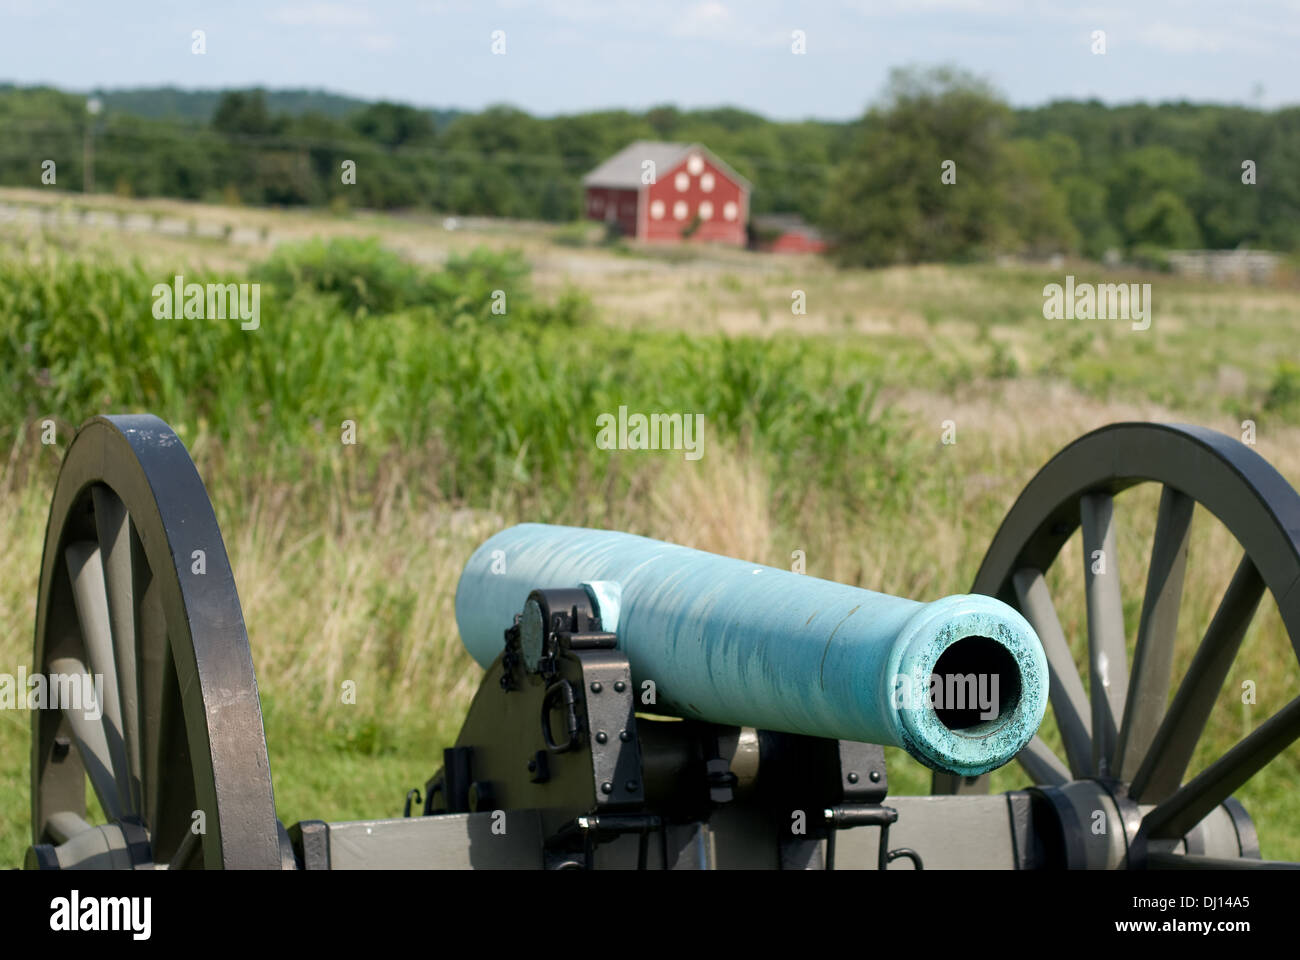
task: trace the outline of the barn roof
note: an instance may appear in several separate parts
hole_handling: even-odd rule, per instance
[[[692,152],[697,151],[704,155],[728,177],[748,190],[752,187],[749,181],[701,144],[648,141],[635,141],[605,161],[582,178],[584,186],[638,189],[643,185],[641,179],[643,161],[654,161],[656,173],[667,171],[677,166]]]

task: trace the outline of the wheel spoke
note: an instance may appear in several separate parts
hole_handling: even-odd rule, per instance
[[[1140,802],[1150,803],[1164,800],[1178,789],[1220,691],[1265,588],[1257,568],[1248,556],[1243,556],[1191,663],[1131,783],[1130,794]]]
[[[109,819],[119,819],[122,815],[121,803],[117,784],[113,775],[111,758],[102,717],[90,716],[92,704],[85,702],[83,685],[83,703],[61,706],[62,715],[67,722],[81,758],[86,774],[101,805]],[[47,679],[52,688],[58,681],[55,677],[78,678],[78,683],[92,675],[83,662],[73,657],[60,657],[50,662],[51,677]],[[93,703],[96,713],[102,709],[102,705]],[[51,688],[51,698],[57,695]]]
[[[140,594],[140,604],[137,610],[138,637],[137,660],[140,671],[140,718],[143,776],[144,820],[150,834],[154,860],[162,863],[173,856],[188,833],[196,806],[193,762],[189,750],[183,703],[157,580],[150,577]]]
[[[154,862],[169,861],[192,834],[193,816],[196,810],[194,761],[190,754],[183,707],[174,670],[164,683],[163,709],[160,728],[157,732],[158,751],[158,767],[154,792],[155,820],[149,825]],[[207,836],[198,836],[200,848],[204,847]],[[214,825],[207,821],[206,826],[210,828]]]
[[[1017,754],[1017,759],[1036,785],[1060,786],[1068,782],[1071,778],[1069,770],[1040,738],[1036,736]]]
[[[199,835],[190,830],[186,834],[168,864],[167,870],[177,870],[182,869],[186,866],[196,853],[201,852],[201,846],[199,842]]]
[[[102,484],[93,489],[95,517],[103,564],[107,601],[112,631],[114,659],[128,777],[127,789],[128,811],[137,814],[141,811],[141,762],[140,757],[134,586],[137,570],[143,562],[143,552],[138,543],[128,514],[120,499]]]
[[[1127,679],[1127,656],[1112,497],[1108,494],[1092,494],[1081,497],[1080,506],[1087,602],[1093,771],[1102,776],[1109,775],[1113,766],[1117,741],[1117,717],[1123,716]]]
[[[1130,780],[1137,770],[1161,721],[1167,703],[1188,550],[1190,528],[1195,504],[1189,497],[1166,485],[1162,492],[1135,651],[1114,766],[1121,780]]]
[[[1023,569],[1016,572],[1013,581],[1021,610],[1034,629],[1043,645],[1049,668],[1050,700],[1063,742],[1071,772],[1075,778],[1087,777],[1092,771],[1091,735],[1087,700],[1078,671],[1071,654],[1042,573],[1033,569]]]
[[[1150,811],[1143,820],[1142,829],[1149,838],[1177,839],[1185,834],[1255,773],[1300,736],[1300,696],[1289,703],[1196,777]]]
[[[142,780],[142,815],[147,827],[155,834],[159,813],[160,733],[165,711],[164,700],[174,670],[159,586],[145,569],[143,578],[137,584],[135,619],[137,630],[136,664],[139,678],[138,701]]]
[[[93,826],[80,816],[70,811],[61,811],[51,815],[47,821],[45,828],[55,844],[61,844],[83,832],[93,829]]]
[[[121,707],[118,692],[118,675],[115,663],[110,616],[100,549],[96,542],[78,541],[68,545],[65,555],[90,673],[102,684],[102,701],[99,705],[111,774],[116,782],[115,789],[118,795],[117,809],[121,812],[130,811],[129,770],[122,733]]]

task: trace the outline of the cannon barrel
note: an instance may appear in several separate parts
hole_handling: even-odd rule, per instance
[[[619,532],[523,523],[492,536],[472,554],[458,584],[454,607],[463,642],[476,661],[487,668],[503,651],[503,636],[533,589],[587,586],[607,630],[616,633],[639,692],[653,690],[654,710],[685,718],[821,737],[899,746],[933,769],[974,777],[1008,762],[1035,735],[1047,705],[1048,675],[1045,656],[1034,630],[1018,612],[998,600],[982,595],[958,595],[923,603]]]

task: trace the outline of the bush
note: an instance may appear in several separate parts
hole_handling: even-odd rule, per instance
[[[577,248],[588,248],[597,246],[607,238],[607,227],[600,223],[586,220],[582,220],[564,225],[551,232],[550,238],[553,243],[561,246]]]
[[[346,239],[320,240],[280,248],[265,264],[250,271],[250,279],[270,283],[277,301],[287,303],[310,292],[334,297],[343,310],[355,317],[382,315],[408,309],[427,308],[439,319],[448,323],[463,317],[501,324],[510,321],[537,321],[572,326],[587,316],[582,302],[572,294],[551,305],[536,303],[529,290],[529,265],[518,251],[496,252],[480,248],[463,255],[450,256],[441,271],[424,271],[381,245],[377,239]]]
[[[335,295],[343,309],[355,315],[390,312],[418,302],[421,276],[416,268],[382,247],[377,240],[340,238],[327,241],[316,239],[302,244],[280,247],[263,266],[251,271],[251,279],[273,284],[277,296],[287,300],[296,293],[306,290]]]
[[[1284,360],[1279,363],[1265,399],[1265,408],[1269,410],[1281,410],[1300,402],[1300,365],[1293,362]]]

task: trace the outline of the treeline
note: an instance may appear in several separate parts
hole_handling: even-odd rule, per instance
[[[1300,108],[1266,111],[1224,106],[1173,104],[1109,107],[1098,102],[1061,102],[1014,111],[981,81],[953,70],[897,71],[879,104],[854,123],[776,122],[739,109],[614,111],[542,118],[502,105],[474,114],[430,111],[392,103],[369,103],[339,117],[313,108],[311,99],[287,100],[301,110],[274,110],[262,90],[225,92],[204,121],[151,118],[124,109],[148,110],[140,92],[91,118],[84,97],[46,88],[0,89],[0,185],[40,185],[43,160],[55,160],[59,188],[81,190],[87,125],[92,125],[96,191],[234,203],[425,210],[563,222],[581,216],[581,176],[634,139],[703,142],[755,184],[752,212],[796,212],[827,230],[845,261],[865,264],[974,258],[1001,252],[1138,253],[1150,249],[1254,246],[1293,252],[1300,246]],[[356,163],[355,183],[344,183],[345,160]],[[1244,162],[1252,162],[1255,184],[1242,183]]]
[[[126,113],[148,118],[203,124],[209,122],[216,108],[227,91],[220,89],[203,89],[191,90],[165,86],[158,87],[120,88],[93,92],[87,97],[99,100],[106,111]],[[268,109],[276,113],[298,114],[316,112],[341,119],[369,105],[369,101],[326,91],[299,88],[266,90],[264,96]],[[438,123],[452,119],[460,110],[431,111]],[[17,89],[17,85],[0,83],[0,96]]]
[[[581,176],[633,139],[702,141],[763,189],[754,198],[756,211],[796,210],[816,220],[833,159],[844,151],[850,133],[845,125],[821,123],[776,123],[737,109],[683,112],[667,106],[639,114],[621,110],[542,119],[503,105],[475,114],[444,115],[392,103],[371,104],[341,120],[316,111],[296,113],[270,111],[264,91],[226,92],[206,123],[181,123],[107,109],[97,118],[88,118],[84,98],[49,89],[0,90],[0,184],[39,185],[42,159],[56,159],[59,185],[80,190],[83,176],[83,143],[87,122],[94,125],[94,178],[97,190],[139,196],[168,196],[217,202],[299,205],[335,204],[378,209],[420,208],[465,214],[563,221],[576,219],[581,213]],[[344,184],[341,167],[347,159],[356,163],[356,184]]]
[[[1249,246],[1300,251],[1300,108],[1266,112],[1234,107],[1182,104],[1107,107],[1099,103],[1058,102],[1032,110],[1012,111],[982,80],[944,68],[927,71],[895,71],[882,102],[865,115],[852,149],[838,166],[822,221],[835,239],[841,261],[865,265],[982,258],[1002,252],[1079,253],[1099,259],[1112,250],[1130,258],[1159,264],[1163,250]]]

